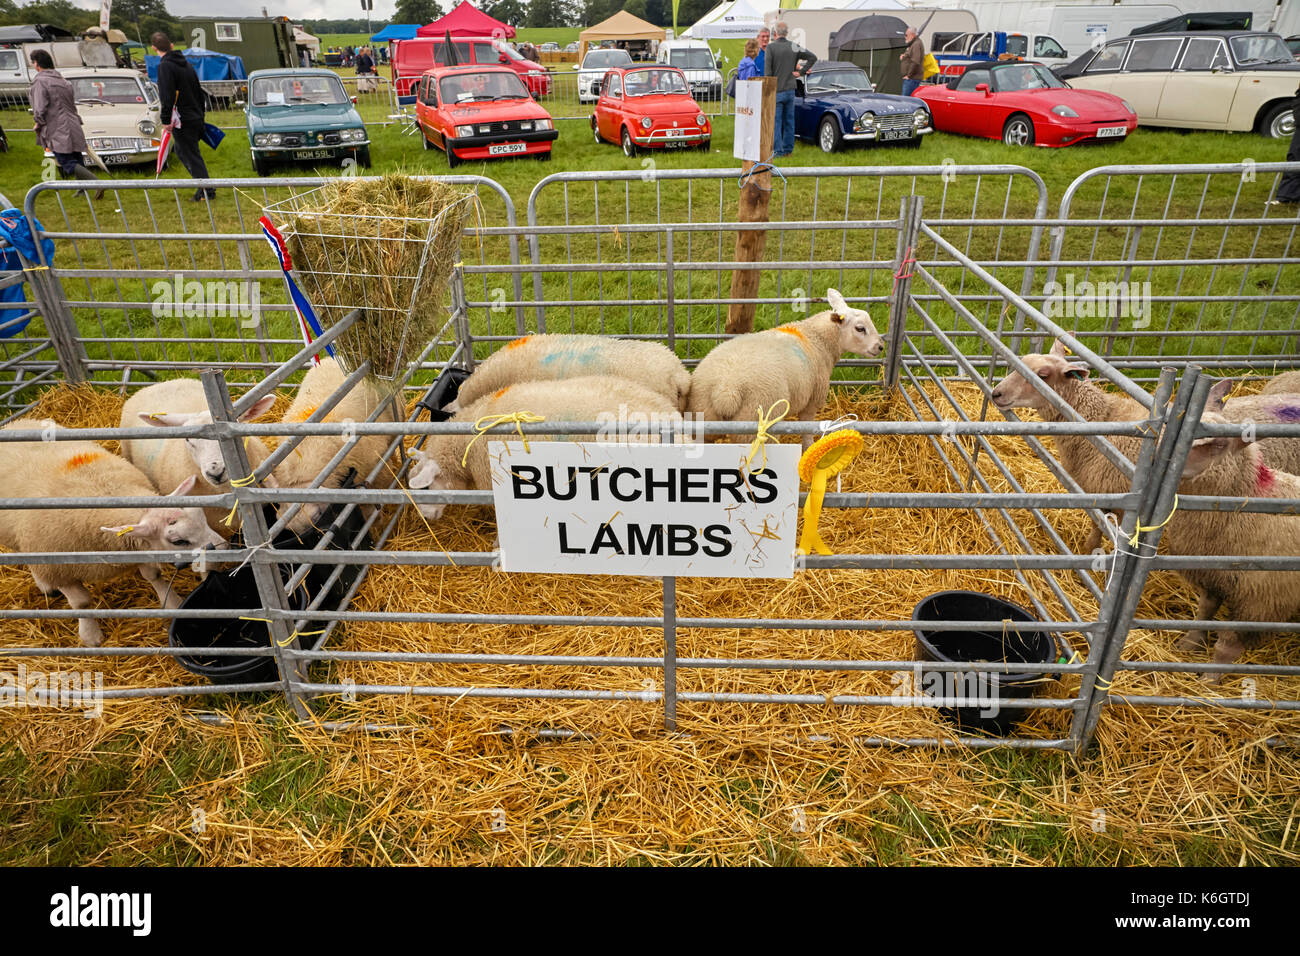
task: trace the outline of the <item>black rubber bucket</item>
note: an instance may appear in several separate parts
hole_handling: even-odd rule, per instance
[[[169,630],[170,647],[199,650],[206,648],[263,648],[271,645],[267,623],[230,617],[174,619]],[[251,564],[235,571],[216,567],[182,603],[182,609],[248,609],[262,606]],[[207,655],[196,653],[175,658],[183,668],[216,684],[267,682],[280,679],[276,663],[272,656],[236,655]],[[350,550],[365,521],[360,509],[355,507],[341,524],[337,519],[344,506],[335,504],[315,522],[320,531],[313,528],[300,535],[285,531],[275,539],[274,548],[286,550],[313,550],[331,529],[335,531],[328,547]],[[334,565],[316,564],[290,598],[290,606],[296,610],[306,610],[335,569]],[[362,567],[349,565],[344,567],[317,609],[337,610],[346,592],[361,573]],[[304,632],[323,630],[328,622],[314,621],[301,626]],[[323,634],[302,640],[303,645],[315,649],[321,645]],[[358,550],[372,547],[367,534],[354,547]],[[274,521],[274,510],[266,508],[268,525]],[[281,575],[287,578],[292,568],[281,564]]]
[[[1031,613],[1019,605],[978,592],[958,590],[932,594],[915,606],[913,617],[918,660],[947,663],[1004,662],[1002,670],[960,673],[960,679],[949,679],[953,672],[927,671],[913,694],[928,697],[976,697],[989,702],[986,707],[940,707],[940,712],[963,731],[1005,736],[1031,711],[1023,707],[1001,708],[999,701],[1032,697],[1051,682],[1048,675],[1032,669],[1032,665],[1053,662],[1059,653],[1055,635],[1044,631],[1019,630],[1014,623],[1038,621]],[[974,630],[938,630],[924,627],[927,621],[988,621],[988,627]]]
[[[417,404],[417,408],[426,409],[432,422],[440,422],[449,420],[452,415],[443,408],[457,397],[460,387],[471,374],[463,369],[447,366],[442,371],[434,383]]]

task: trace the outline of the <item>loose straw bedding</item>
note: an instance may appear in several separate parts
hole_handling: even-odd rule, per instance
[[[328,719],[402,724],[416,729],[384,735],[291,728],[292,746],[309,754],[325,788],[353,809],[309,823],[280,808],[252,811],[242,798],[249,778],[281,752],[262,721],[286,712],[278,696],[108,701],[101,721],[52,710],[0,710],[0,729],[26,757],[54,775],[128,730],[141,736],[140,768],[174,760],[176,748],[237,748],[241,767],[159,805],[143,798],[140,818],[103,821],[146,855],[162,842],[189,844],[197,859],[212,863],[467,862],[873,862],[898,840],[915,863],[1051,863],[1050,852],[985,840],[999,828],[1041,825],[1060,830],[1075,849],[1098,846],[1097,810],[1105,810],[1108,831],[1126,862],[1179,862],[1180,840],[1219,840],[1244,862],[1299,862],[1293,800],[1300,778],[1294,751],[1262,746],[1269,737],[1300,737],[1300,714],[1111,706],[1102,717],[1096,752],[1079,759],[1047,752],[1026,757],[1044,769],[1030,781],[1005,777],[1005,757],[964,750],[868,748],[853,737],[946,737],[953,729],[932,709],[678,702],[678,735],[663,732],[661,702],[397,698],[321,699],[316,711]],[[1029,596],[1011,571],[799,571],[791,581],[678,580],[678,616],[908,619],[916,602],[934,591],[967,587],[1030,605]],[[611,576],[509,575],[485,568],[376,566],[352,605],[357,610],[659,615],[661,581]],[[345,624],[330,647],[346,650],[655,657],[662,653],[661,629],[354,623]],[[335,683],[661,691],[658,668],[427,665],[346,661],[312,672]],[[824,512],[821,532],[836,553],[997,553],[974,511],[876,508]],[[679,657],[911,660],[912,633],[745,629],[678,630]],[[863,451],[842,476],[843,490],[857,492],[958,491],[927,438],[868,436]],[[679,692],[888,694],[897,689],[889,673],[678,669]],[[387,549],[488,550],[496,532],[490,507],[457,507],[431,528],[409,507]],[[60,388],[47,392],[33,415],[81,427],[116,425],[122,400],[114,392]],[[202,684],[169,659],[58,661],[58,667],[103,669],[105,687]],[[1240,678],[1213,692],[1192,675],[1120,673],[1114,693],[1237,697]],[[1144,617],[1191,617],[1192,591],[1172,573],[1152,574],[1137,613]],[[870,390],[836,393],[823,418],[906,419],[907,404]],[[0,621],[0,647],[76,644],[76,623],[69,621]],[[1019,438],[988,439],[1027,492],[1060,491],[1059,485]],[[5,607],[63,607],[62,598],[42,598],[24,568],[2,568],[0,598]],[[109,646],[165,646],[165,621],[105,621]],[[97,590],[99,606],[157,606],[149,585],[133,574]],[[1176,662],[1175,634],[1138,631],[1130,636],[1125,658]],[[1018,733],[1047,740],[1067,733],[1070,713],[1035,709]],[[1282,636],[1247,653],[1252,663],[1294,663],[1298,639]],[[1064,540],[1080,548],[1092,524],[1082,512],[1047,512]],[[1300,698],[1300,679],[1260,677],[1255,696]],[[1096,614],[1095,601],[1070,573],[1056,579],[1083,615]],[[541,745],[522,730],[570,729],[593,739]],[[185,832],[195,800],[209,808],[210,833],[201,841]],[[217,708],[234,718],[233,726],[195,728],[190,713]],[[1026,576],[1054,616],[1064,615],[1038,573]],[[1037,549],[1053,549],[1024,511],[1015,514]],[[953,391],[972,414],[978,413],[979,392],[959,385]],[[981,470],[996,491],[1011,490],[983,454]],[[1049,682],[1045,695],[1069,696],[1078,678]],[[1012,539],[999,516],[984,512],[1005,542]],[[920,829],[898,825],[900,807],[916,817]],[[175,579],[183,594],[194,584],[186,571]],[[28,659],[28,667],[54,668],[52,659]]]

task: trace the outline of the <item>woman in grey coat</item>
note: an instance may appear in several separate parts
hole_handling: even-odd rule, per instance
[[[37,72],[30,89],[30,101],[34,118],[37,143],[52,152],[61,171],[78,179],[89,180],[98,179],[82,164],[87,145],[82,128],[82,121],[76,109],[75,95],[71,84],[54,69],[51,55],[46,50],[36,50],[30,55]],[[94,198],[102,196],[103,190],[98,190]]]

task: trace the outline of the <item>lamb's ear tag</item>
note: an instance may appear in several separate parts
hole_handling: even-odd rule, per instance
[[[840,314],[832,312],[830,317],[832,322],[839,324],[843,323],[844,319],[844,316]]]

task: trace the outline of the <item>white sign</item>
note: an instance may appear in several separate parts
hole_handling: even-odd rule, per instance
[[[489,443],[502,569],[509,572],[705,577],[792,578],[797,535],[799,446],[769,443],[754,459],[752,472],[745,462],[748,444],[670,445],[588,442],[529,442],[529,452],[519,440]]]
[[[736,110],[734,129],[734,155],[737,159],[760,162],[768,158],[760,155],[762,119],[762,79],[752,79],[737,82],[735,98]]]

